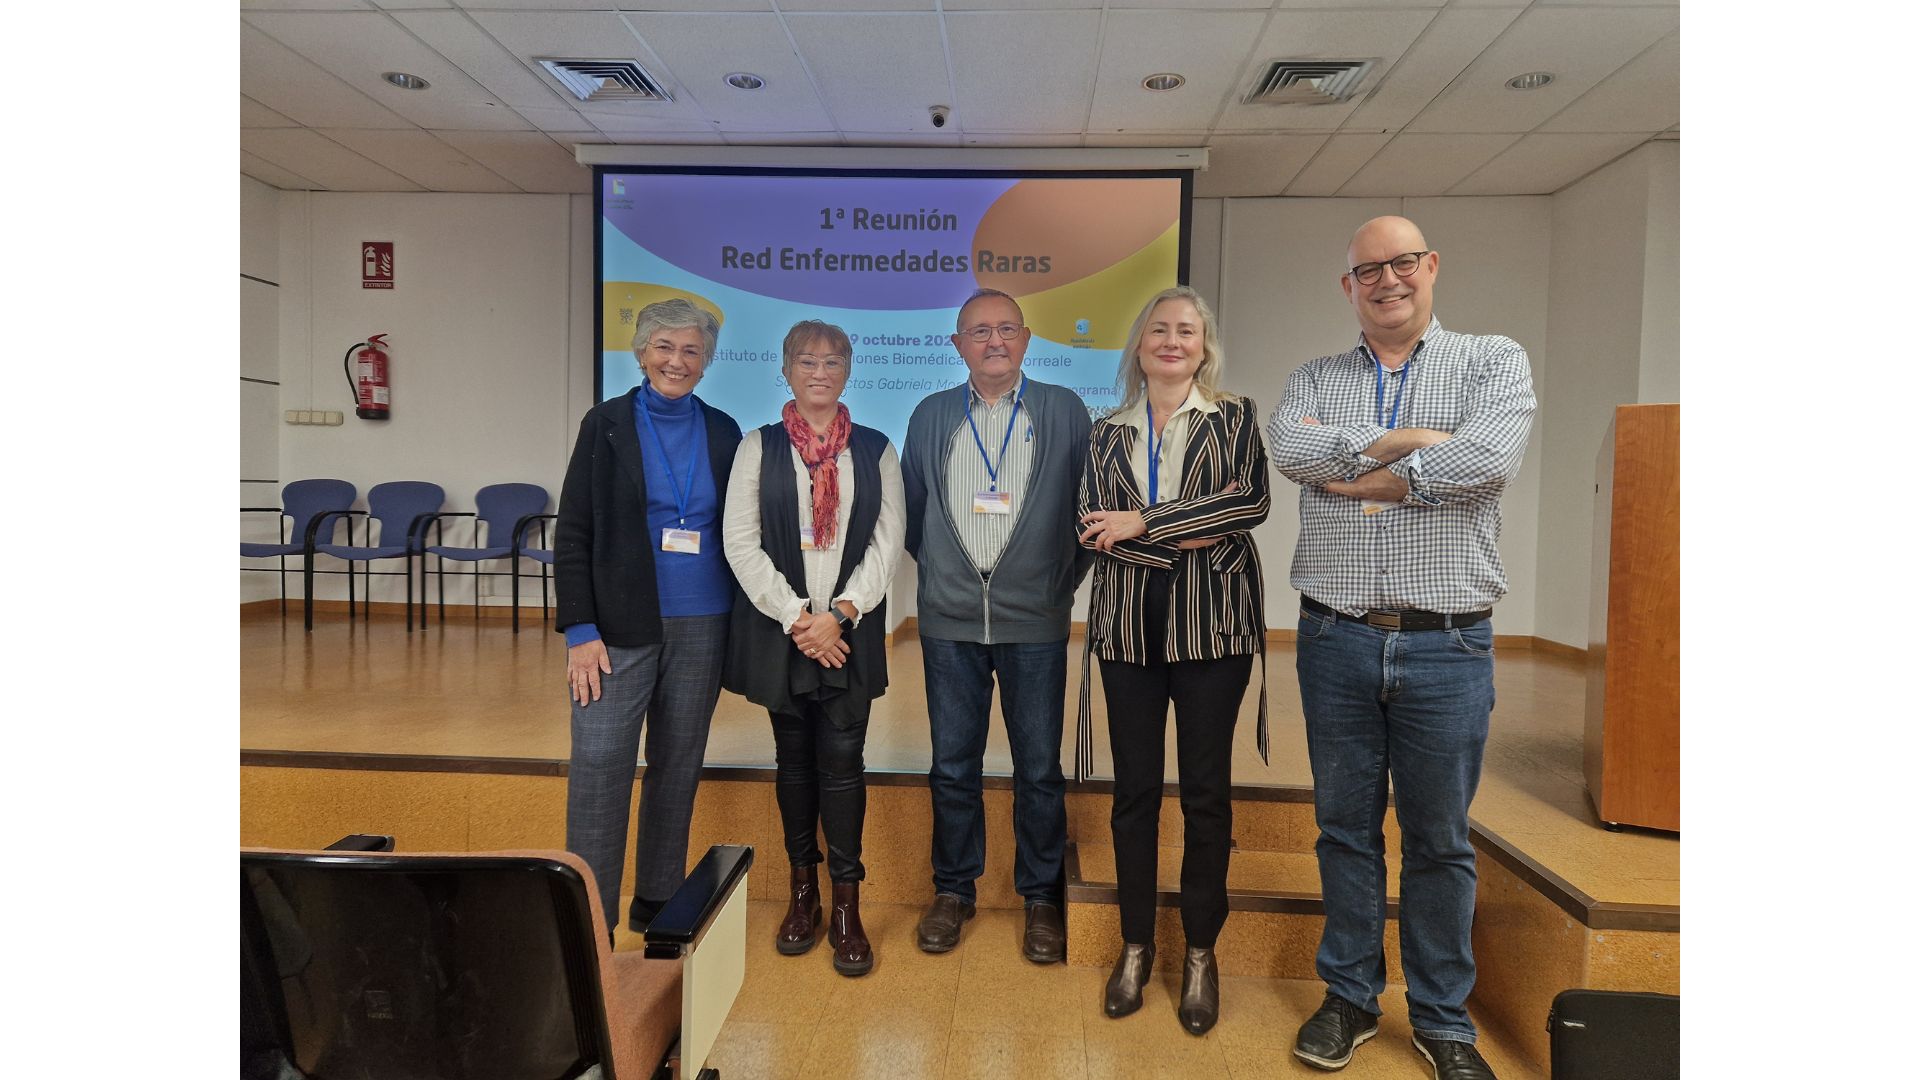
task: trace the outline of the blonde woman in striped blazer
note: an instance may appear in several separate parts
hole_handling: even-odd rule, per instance
[[[1132,329],[1117,378],[1122,404],[1093,427],[1080,499],[1082,544],[1097,550],[1086,633],[1087,655],[1100,657],[1115,775],[1112,820],[1124,946],[1105,991],[1105,1012],[1116,1018],[1136,1011],[1153,966],[1157,852],[1167,708],[1174,706],[1180,795],[1185,827],[1180,893],[1186,949],[1179,1017],[1185,1030],[1202,1036],[1218,1017],[1218,973],[1212,949],[1227,915],[1226,877],[1231,830],[1232,732],[1256,655],[1263,659],[1258,746],[1266,757],[1263,588],[1258,555],[1249,531],[1269,514],[1268,469],[1257,410],[1251,401],[1219,390],[1223,356],[1214,315],[1196,291],[1179,286],[1149,300]],[[1076,777],[1087,776],[1091,754],[1090,683],[1083,671]]]

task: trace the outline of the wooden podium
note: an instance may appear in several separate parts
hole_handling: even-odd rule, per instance
[[[1679,831],[1679,581],[1679,404],[1620,405],[1597,458],[1584,758],[1587,789],[1602,822]]]

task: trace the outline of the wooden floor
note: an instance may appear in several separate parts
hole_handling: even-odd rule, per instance
[[[376,614],[370,622],[350,622],[344,614],[318,612],[313,633],[303,632],[297,607],[284,621],[277,611],[248,610],[241,617],[241,749],[423,755],[436,757],[565,760],[569,752],[563,638],[533,623],[516,636],[504,619],[474,619],[463,609],[449,609],[448,621],[408,635],[399,617]],[[1502,649],[1496,667],[1496,708],[1473,818],[1598,902],[1679,905],[1679,838],[1638,832],[1608,833],[1599,826],[1585,797],[1581,758],[1585,688],[1581,661],[1544,652]],[[1262,764],[1254,745],[1259,668],[1243,704],[1236,740],[1234,783],[1244,785],[1311,785],[1291,644],[1274,644],[1267,655],[1272,764]],[[874,705],[866,752],[868,769],[925,774],[930,758],[921,657],[917,642],[906,636],[890,649],[890,692]],[[773,750],[764,712],[732,694],[722,694],[709,741],[708,764],[770,767]],[[1111,776],[1102,696],[1095,686],[1095,775]],[[996,717],[986,756],[989,773],[1011,772],[1006,740]],[[1079,640],[1073,640],[1069,666],[1067,715],[1070,723],[1079,690]],[[1063,767],[1071,767],[1071,731],[1063,741]],[[1175,778],[1169,730],[1169,781]]]

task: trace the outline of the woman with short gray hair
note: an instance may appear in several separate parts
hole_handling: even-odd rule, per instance
[[[591,866],[609,926],[616,926],[633,777],[643,729],[647,740],[629,928],[640,933],[684,879],[690,817],[719,688],[735,585],[721,545],[721,511],[741,430],[734,419],[693,395],[717,345],[718,318],[683,298],[648,304],[637,316],[633,348],[645,378],[639,388],[591,408],[581,424],[561,493],[556,534],[557,628],[568,637],[567,675],[572,718],[566,846]]]

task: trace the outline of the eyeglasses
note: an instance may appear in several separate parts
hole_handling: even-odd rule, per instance
[[[832,376],[848,370],[848,357],[836,355],[818,356],[804,353],[795,356],[794,365],[800,370],[810,375],[824,370]]]
[[[1401,254],[1386,262],[1373,262],[1360,264],[1350,268],[1350,273],[1359,284],[1371,285],[1379,281],[1385,268],[1391,267],[1397,278],[1404,279],[1415,273],[1428,251],[1423,250]]]
[[[987,343],[997,333],[1000,338],[1007,341],[1015,340],[1020,333],[1026,329],[1024,326],[1013,324],[1002,324],[998,326],[975,326],[959,332],[959,336],[976,343]]]
[[[697,345],[676,346],[673,342],[662,339],[651,343],[650,347],[654,352],[669,356],[677,354],[688,362],[699,363],[704,361],[706,357],[705,349]]]

